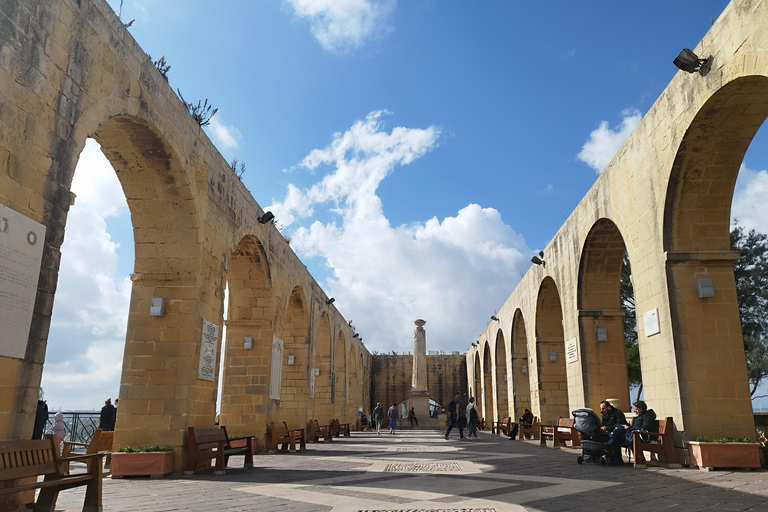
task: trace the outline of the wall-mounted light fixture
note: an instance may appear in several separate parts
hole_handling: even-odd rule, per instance
[[[556,351],[550,351],[549,356],[550,361],[555,361],[557,360],[557,356]]]
[[[545,266],[545,261],[539,257],[538,256],[534,256],[531,258],[531,262],[537,265],[540,265]]]
[[[252,349],[253,345],[253,341],[251,336],[247,336],[245,337],[244,338],[244,349]]]
[[[596,327],[597,342],[598,341],[608,341],[607,330],[606,328]]]
[[[494,315],[492,315],[491,318],[494,321],[499,321],[499,319]]]
[[[360,334],[359,336],[359,333],[354,333],[353,336],[353,338],[359,338]]]
[[[164,311],[166,299],[164,298],[152,298],[150,308],[150,316],[159,317],[164,316]]]
[[[521,370],[524,374],[528,372],[528,368],[527,365],[523,364],[522,366],[521,364]]]
[[[698,277],[695,282],[697,290],[698,298],[709,298],[714,297],[714,289],[712,279],[708,277]]]
[[[335,298],[331,297],[332,298],[329,298],[326,302],[327,305],[329,305],[335,302]]]
[[[274,214],[270,211],[268,211],[258,218],[259,223],[264,224],[268,223],[269,222],[275,218]]]
[[[713,59],[712,55],[706,59],[702,59],[689,49],[686,48],[681,50],[677,57],[674,59],[673,64],[681,70],[691,73],[699,72],[701,76],[705,76],[710,71]]]

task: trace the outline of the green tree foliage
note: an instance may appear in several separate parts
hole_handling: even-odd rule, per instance
[[[625,343],[625,349],[629,383],[632,386],[640,385],[642,381],[635,311],[635,305],[633,288],[631,278],[631,267],[627,253],[625,252],[622,264],[620,287],[620,292],[621,306],[624,312],[623,322]]]
[[[730,233],[731,250],[741,251],[741,256],[734,266],[734,273],[739,310],[751,395],[755,393],[762,379],[768,376],[768,236],[753,230],[747,232],[737,224]]]

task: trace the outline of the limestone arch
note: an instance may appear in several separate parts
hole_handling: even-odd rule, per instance
[[[533,391],[533,398],[534,414],[539,416],[541,423],[550,424],[555,423],[560,416],[570,417],[565,355],[562,305],[557,286],[552,278],[548,276],[541,283],[537,299],[535,321],[537,370],[538,388]]]
[[[358,405],[359,389],[356,352],[354,343],[351,343],[348,351],[347,366],[347,385],[346,394],[347,398],[346,402],[350,404],[354,410],[357,410]]]
[[[480,352],[479,350],[475,352],[474,364],[473,365],[474,369],[473,373],[474,377],[473,381],[474,389],[474,394],[476,406],[479,412],[483,410],[484,401],[482,398],[482,378],[481,373]]]
[[[333,359],[333,372],[331,376],[331,384],[332,390],[331,397],[333,405],[334,417],[345,416],[346,408],[346,349],[345,351],[346,343],[344,334],[341,330],[338,334],[334,350]]]
[[[623,411],[630,411],[629,389],[625,350],[623,318],[624,314],[621,303],[621,273],[626,247],[621,232],[611,219],[601,218],[593,224],[585,240],[581,253],[577,291],[577,305],[579,316],[579,362],[586,406],[597,410],[601,401],[608,398],[619,400],[618,408]]]
[[[279,408],[280,421],[284,421],[291,425],[304,425],[310,412],[309,388],[310,350],[309,321],[309,307],[304,290],[301,285],[296,285],[289,296],[285,316],[285,324],[283,336],[284,346],[280,404],[290,404],[290,409]]]
[[[331,329],[329,316],[327,311],[322,311],[318,328],[317,340],[315,348],[314,367],[319,370],[314,378],[314,394],[313,405],[314,419],[318,419],[319,424],[329,424],[332,419],[331,400],[331,378],[332,370],[331,347]]]
[[[521,310],[517,309],[513,317],[513,321],[511,339],[511,349],[512,359],[511,368],[513,396],[512,413],[516,419],[523,414],[525,409],[531,409],[530,374],[530,365],[533,361],[529,359],[527,338],[524,318]]]
[[[498,421],[510,414],[508,387],[508,375],[506,346],[504,338],[503,331],[499,329],[496,336],[495,351],[495,371],[494,375],[496,383],[496,399],[498,411]]]
[[[230,255],[228,271],[226,276],[229,289],[229,301],[225,323],[227,328],[222,381],[221,424],[226,425],[233,434],[255,433],[259,435],[265,434],[270,397],[271,360],[273,336],[274,291],[272,285],[269,264],[264,246],[257,236],[249,234],[242,238]],[[250,349],[245,345],[250,337]]]
[[[483,350],[483,377],[482,382],[483,408],[479,410],[481,414],[480,420],[484,418],[488,425],[490,424],[494,415],[494,396],[493,363],[491,353],[490,345],[486,340]]]
[[[727,432],[736,437],[740,430],[746,438],[755,435],[733,271],[733,264],[739,255],[730,251],[730,212],[734,188],[740,165],[754,136],[768,115],[768,77],[754,75],[740,77],[723,85],[706,100],[693,118],[681,140],[671,169],[664,208],[663,242],[666,253],[665,265],[670,317],[676,350],[675,361],[685,424],[683,428],[694,435]],[[715,297],[699,297],[695,281],[700,278],[710,279]],[[653,338],[640,337],[641,359],[643,345],[653,344]],[[646,394],[662,395],[662,391],[647,389]],[[707,414],[716,409],[720,414]]]

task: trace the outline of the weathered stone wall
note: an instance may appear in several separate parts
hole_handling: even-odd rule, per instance
[[[372,368],[370,375],[370,400],[366,414],[370,413],[377,401],[383,404],[401,403],[409,397],[413,367],[413,355],[371,355]],[[464,355],[427,355],[427,389],[429,393],[429,398],[444,406],[452,399],[455,392],[467,393],[467,378]]]
[[[729,250],[730,207],[735,180],[746,149],[768,112],[768,1],[733,0],[693,51],[701,57],[714,56],[711,71],[705,76],[679,71],[542,253],[545,265],[533,265],[490,323],[467,354],[468,382],[482,385],[484,397],[493,399],[485,408],[497,417],[513,412],[515,400],[508,400],[508,411],[498,411],[498,399],[485,388],[492,387],[514,398],[519,390],[529,388],[532,411],[547,424],[583,405],[596,409],[601,398],[617,398],[624,409],[629,408],[621,346],[623,341],[618,285],[622,254],[627,251],[632,269],[645,400],[661,416],[672,416],[681,441],[701,435],[716,437],[751,437],[755,435],[733,276],[733,263],[738,256]],[[496,377],[487,385],[484,370],[487,358],[492,358],[490,367],[503,366],[511,377],[505,384]],[[716,296],[699,299],[695,279],[711,278]],[[644,313],[658,313],[658,329],[645,330]],[[496,344],[506,339],[502,357],[496,357]],[[566,346],[573,349],[562,373]],[[605,329],[606,341],[597,341],[598,329]],[[527,362],[527,374],[520,371],[519,361]],[[560,395],[567,388],[567,401]]]

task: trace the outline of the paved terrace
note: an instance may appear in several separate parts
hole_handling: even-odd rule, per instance
[[[331,443],[310,443],[307,450],[296,453],[255,456],[255,468],[242,468],[243,457],[232,457],[225,477],[209,474],[153,480],[105,479],[103,495],[104,511],[382,511],[443,511],[481,512],[498,511],[589,511],[623,510],[630,512],[667,510],[681,511],[716,510],[721,511],[768,510],[768,471],[737,472],[725,471],[706,472],[693,469],[672,470],[660,467],[638,470],[631,467],[602,467],[596,464],[577,465],[576,458],[581,450],[541,448],[536,441],[515,441],[482,432],[478,440],[460,441],[455,430],[450,441],[444,440],[442,432],[405,430],[394,435],[359,432]],[[81,511],[83,492],[73,490],[60,493],[56,511]]]

